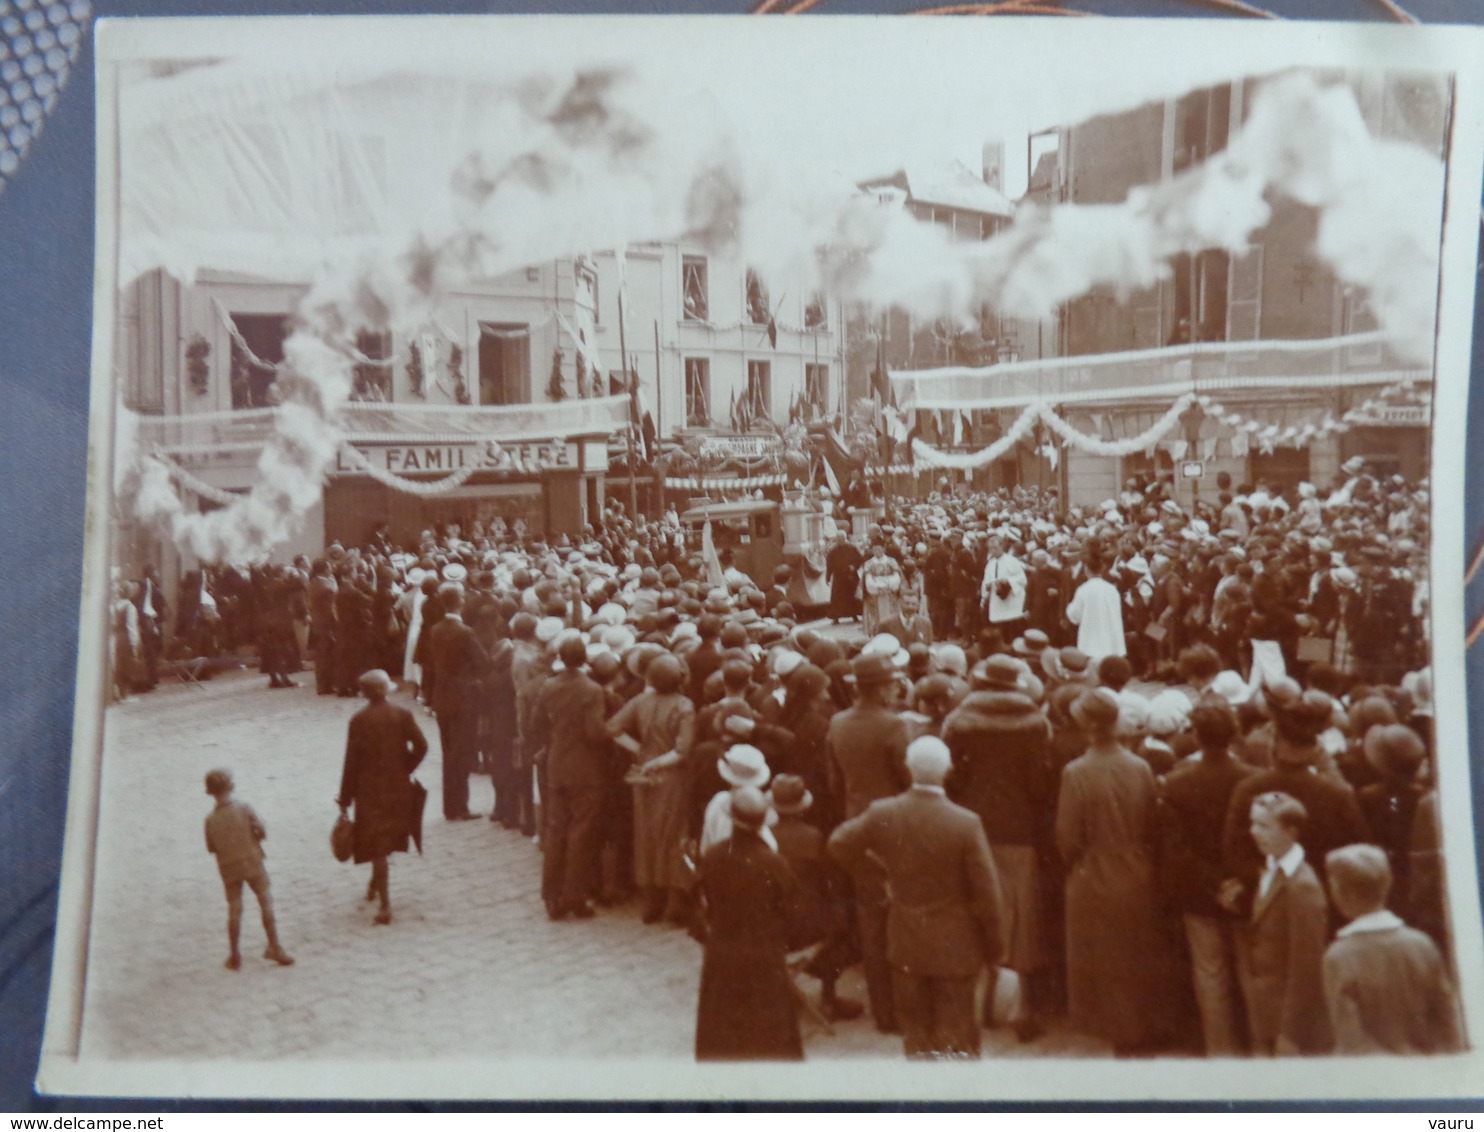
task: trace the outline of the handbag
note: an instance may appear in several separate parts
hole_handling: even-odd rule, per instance
[[[332,852],[336,860],[343,863],[349,861],[353,857],[354,839],[354,823],[342,813],[337,818],[332,831],[330,841]]]

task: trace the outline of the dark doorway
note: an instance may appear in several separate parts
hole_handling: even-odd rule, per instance
[[[507,405],[530,403],[530,337],[528,324],[481,323],[478,359],[479,403],[485,405]]]

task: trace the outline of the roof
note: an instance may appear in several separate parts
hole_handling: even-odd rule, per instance
[[[949,207],[961,210],[1009,218],[1014,214],[1014,205],[1004,194],[987,184],[958,159],[951,159],[940,164],[917,166],[863,183],[863,189],[891,185],[905,189],[912,201]]]
[[[777,508],[777,503],[769,500],[738,500],[708,504],[687,510],[680,517],[682,521],[701,521],[708,518],[720,519],[740,517]]]

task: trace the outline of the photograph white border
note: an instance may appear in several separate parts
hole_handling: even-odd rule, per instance
[[[60,1095],[330,1099],[609,1099],[922,1101],[1348,1099],[1467,1097],[1484,1089],[1484,947],[1468,759],[1439,759],[1449,906],[1466,1021],[1475,1048],[1463,1054],[1422,1058],[1342,1058],[1218,1061],[1172,1058],[1137,1061],[1038,1059],[938,1065],[878,1060],[723,1066],[651,1061],[145,1061],[78,1059],[101,767],[108,582],[109,505],[113,480],[113,315],[117,301],[118,178],[116,64],[125,60],[214,54],[228,31],[232,55],[282,49],[287,41],[307,53],[345,47],[346,38],[394,34],[403,46],[489,31],[489,20],[650,20],[667,35],[725,38],[753,51],[770,36],[819,36],[831,52],[847,53],[857,37],[886,34],[871,27],[907,17],[846,17],[782,23],[739,17],[232,17],[101,21],[96,29],[98,104],[96,257],[87,510],[73,745],[55,956],[38,1089]],[[1456,76],[1445,214],[1434,399],[1431,586],[1437,750],[1467,750],[1463,595],[1465,438],[1484,154],[1484,28],[1178,20],[1023,20],[982,22],[917,20],[909,25],[920,46],[940,36],[992,35],[996,50],[1119,59],[1154,52],[1173,59],[1221,47],[1210,78],[1298,66],[1446,70]]]

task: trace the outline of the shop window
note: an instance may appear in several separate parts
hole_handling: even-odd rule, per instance
[[[771,364],[766,361],[751,360],[747,364],[747,384],[746,397],[751,417],[755,419],[771,417]]]
[[[748,268],[745,278],[745,314],[748,322],[754,325],[765,325],[770,321],[771,313],[768,292],[755,271]]]
[[[233,338],[230,357],[232,409],[245,409],[269,407],[278,402],[276,366],[284,361],[283,346],[292,326],[287,314],[232,314],[228,316],[239,334]]]
[[[1266,483],[1271,489],[1287,496],[1291,499],[1296,498],[1298,484],[1310,479],[1310,455],[1307,448],[1279,447],[1267,454],[1255,449],[1249,452],[1249,480],[1255,484]]]
[[[531,403],[530,380],[531,367],[529,326],[524,324],[481,323],[478,359],[479,405],[510,405]]]
[[[388,364],[381,365],[358,363],[353,368],[353,382],[350,400],[363,401],[388,402],[393,400],[392,366]],[[391,336],[389,332],[364,330],[357,333],[355,340],[356,350],[371,362],[382,361],[391,357]]]
[[[805,363],[805,400],[809,409],[809,418],[822,417],[829,412],[829,368],[827,364]]]
[[[804,309],[804,324],[806,330],[823,330],[828,328],[827,308],[824,296],[821,292],[814,292],[809,297]]]
[[[682,262],[682,281],[683,313],[685,320],[709,322],[709,307],[707,277],[707,263],[704,257],[684,256]]]
[[[686,358],[684,362],[686,422],[687,427],[705,427],[711,422],[711,411],[709,358]]]

